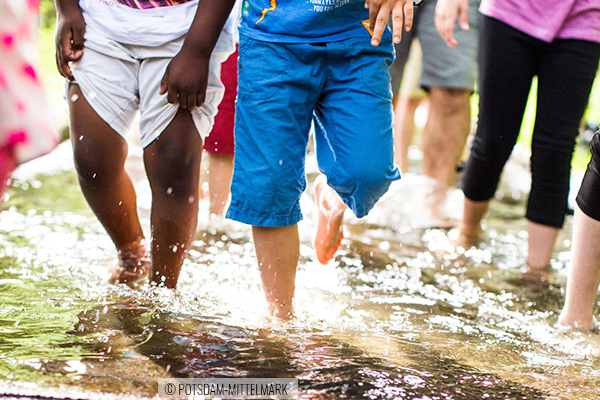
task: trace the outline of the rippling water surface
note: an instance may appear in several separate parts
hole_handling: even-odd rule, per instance
[[[308,219],[301,223],[301,259],[297,281],[297,319],[283,324],[267,317],[248,227],[203,218],[176,292],[143,286],[137,290],[106,284],[116,257],[113,246],[81,196],[74,171],[52,158],[38,162],[37,168],[50,174],[20,173],[0,219],[0,392],[41,397],[92,398],[102,392],[109,398],[155,396],[159,377],[299,377],[302,398],[444,399],[600,399],[600,342],[597,335],[562,334],[554,327],[562,304],[566,270],[570,254],[570,220],[562,236],[550,271],[533,275],[525,270],[526,237],[524,233],[523,202],[514,191],[502,201],[495,201],[483,246],[459,254],[446,252],[449,229],[432,227],[416,219],[424,190],[423,180],[411,175],[395,185],[369,217],[360,222],[348,218],[347,238],[334,262],[327,266],[318,265],[310,245],[314,205],[308,195],[302,200]],[[149,191],[135,159],[131,163],[140,200],[141,215],[148,231]],[[449,213],[456,215],[461,206],[459,194],[453,192],[448,203]]]

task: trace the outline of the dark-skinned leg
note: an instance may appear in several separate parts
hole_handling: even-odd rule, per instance
[[[196,129],[189,111],[180,108],[173,120],[161,135],[144,149],[144,161],[153,195],[151,216],[152,232],[152,266],[151,281],[172,288],[176,287],[182,265],[194,236],[197,223],[198,209],[200,163],[202,150],[202,141]]]
[[[120,267],[111,278],[111,282],[119,282],[130,283],[144,277],[148,270],[149,262],[144,245],[144,238],[137,212],[135,191],[132,183],[124,167],[128,149],[125,140],[104,121],[98,115],[85,99],[78,85],[70,85],[69,98],[77,101],[70,101],[70,119],[71,139],[73,146],[75,163],[81,188],[85,198],[113,241],[119,253]]]

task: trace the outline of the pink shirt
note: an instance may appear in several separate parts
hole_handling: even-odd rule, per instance
[[[600,42],[600,0],[483,0],[480,9],[481,13],[489,17],[497,19],[516,29],[541,40],[551,42],[555,39],[577,39],[596,42]]]

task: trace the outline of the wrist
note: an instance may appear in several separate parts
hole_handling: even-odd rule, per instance
[[[187,37],[184,43],[180,52],[198,58],[206,59],[210,58],[213,50],[213,48],[201,40],[196,41]]]

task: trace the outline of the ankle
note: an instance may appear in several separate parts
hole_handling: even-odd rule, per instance
[[[558,328],[565,332],[578,332],[587,333],[596,327],[596,321],[593,316],[573,315],[567,311],[563,310],[559,316],[557,324]]]
[[[145,239],[142,238],[123,246],[117,248],[119,259],[123,261],[134,260],[144,262],[149,261],[149,253],[146,247]]]
[[[479,240],[482,236],[483,232],[483,229],[480,223],[474,224],[466,224],[462,221],[459,227],[460,236],[471,239],[475,240]]]

